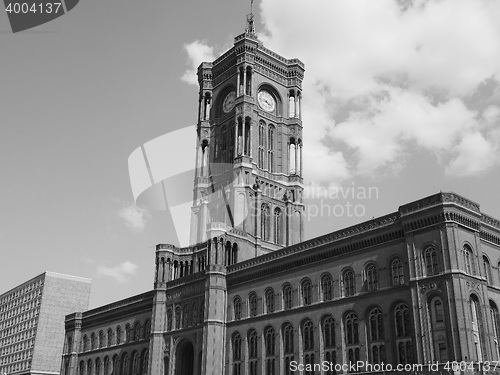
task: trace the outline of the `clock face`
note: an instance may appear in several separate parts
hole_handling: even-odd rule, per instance
[[[262,90],[263,91],[259,91],[257,96],[258,102],[261,108],[268,112],[270,112],[274,111],[276,107],[276,103],[274,98],[268,91]]]
[[[236,95],[235,91],[232,91],[228,93],[224,99],[223,104],[223,111],[226,113],[230,112],[233,108],[235,104]]]

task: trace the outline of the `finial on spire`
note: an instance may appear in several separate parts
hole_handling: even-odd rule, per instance
[[[255,34],[254,20],[253,9],[253,4],[254,0],[251,0],[251,5],[250,10],[251,10],[250,14],[247,14],[247,24],[246,33]]]

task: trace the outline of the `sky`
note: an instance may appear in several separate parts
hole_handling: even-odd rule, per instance
[[[200,1],[107,0],[103,1],[82,1],[69,13],[40,27],[12,34],[5,12],[0,13],[0,294],[46,270],[93,279],[90,307],[96,307],[152,289],[153,284],[155,244],[177,241],[171,214],[136,205],[129,175],[128,158],[137,148],[172,131],[194,125],[197,119],[198,93],[195,71],[200,62],[213,60],[232,46],[235,36],[243,32],[251,1],[220,0]],[[288,58],[299,58],[306,66],[303,93],[304,175],[307,187],[306,238],[311,238],[396,211],[398,206],[441,191],[453,191],[481,205],[482,212],[500,219],[500,0],[335,0],[256,0],[253,7],[258,35],[266,47]],[[176,149],[185,153],[191,148],[179,143]],[[179,160],[165,160],[167,170]]]

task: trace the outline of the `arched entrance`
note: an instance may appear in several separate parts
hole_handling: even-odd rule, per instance
[[[185,340],[178,344],[176,352],[175,375],[194,375],[194,349],[192,344],[189,340]]]

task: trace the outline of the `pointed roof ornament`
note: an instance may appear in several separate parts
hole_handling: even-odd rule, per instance
[[[253,1],[255,0],[251,0],[251,10],[250,14],[247,14],[247,26],[245,31],[247,34],[251,34],[254,35],[255,33],[254,19],[253,10]]]

